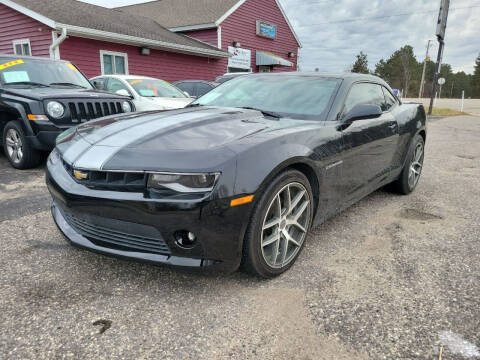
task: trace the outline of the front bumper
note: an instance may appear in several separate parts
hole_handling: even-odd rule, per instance
[[[107,255],[181,267],[228,272],[235,271],[240,266],[244,234],[249,220],[251,204],[230,208],[230,199],[210,199],[198,201],[168,201],[144,198],[143,193],[118,192],[90,189],[74,181],[59,160],[55,165],[50,160],[47,164],[46,180],[48,188],[53,198],[52,214],[58,227],[70,242],[74,245]],[[104,243],[104,236],[111,233],[120,236],[120,244],[125,244],[124,239],[129,240],[130,235],[135,239],[145,236],[145,232],[157,233],[166,246],[166,250],[149,251],[144,248],[112,245],[108,237]],[[187,230],[193,232],[198,240],[196,246],[190,249],[184,249],[177,245],[173,234],[178,230]],[[72,216],[81,218],[86,228],[71,221]],[[100,220],[103,227],[97,227]]]

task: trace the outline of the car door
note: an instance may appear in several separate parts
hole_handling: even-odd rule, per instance
[[[389,175],[398,141],[398,125],[391,111],[391,107],[387,106],[381,84],[367,82],[362,82],[353,84],[346,98],[342,114],[346,115],[353,107],[359,104],[379,105],[383,111],[382,115],[378,118],[354,121],[350,123],[343,124],[342,129],[345,150],[344,157],[342,182],[346,202],[352,203],[377,188]]]

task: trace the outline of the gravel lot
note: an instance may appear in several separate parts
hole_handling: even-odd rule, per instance
[[[430,121],[424,173],[416,192],[407,198],[380,190],[312,232],[305,249],[294,267],[281,277],[268,281],[256,279],[241,273],[225,276],[206,276],[110,258],[76,249],[67,244],[55,227],[49,212],[50,199],[44,184],[43,169],[19,172],[7,166],[5,158],[0,152],[0,231],[2,242],[0,255],[0,359],[51,359],[64,358],[87,359],[223,359],[439,359],[439,349],[443,345],[443,359],[480,358],[480,118],[464,116]]]

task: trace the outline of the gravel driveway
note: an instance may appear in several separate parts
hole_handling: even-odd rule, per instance
[[[227,276],[208,276],[110,258],[76,249],[67,244],[54,225],[49,212],[50,199],[44,184],[43,169],[20,172],[8,167],[4,156],[0,152],[0,230],[2,245],[0,249],[0,359],[52,359],[63,358],[86,359],[331,359],[438,359],[441,347],[444,359],[480,358],[480,117],[465,117],[439,119],[429,124],[424,174],[415,193],[406,197],[380,190],[312,232],[304,250],[294,267],[281,277],[267,281],[238,273]]]

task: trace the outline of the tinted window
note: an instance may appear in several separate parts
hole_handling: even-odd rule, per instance
[[[332,98],[341,81],[340,79],[316,76],[289,75],[291,76],[252,75],[250,76],[242,76],[227,82],[209,92],[193,103],[207,106],[230,107],[249,107],[278,113],[283,116],[298,119],[318,119],[325,113]]]
[[[384,106],[386,108],[381,110],[387,111],[391,108],[396,104],[396,100],[394,97],[386,88],[382,87],[385,97],[385,102]]]
[[[385,98],[381,86],[376,84],[368,83],[360,83],[353,85],[347,97],[345,104],[345,113],[348,113],[355,106],[360,104],[377,105],[382,108],[383,111],[385,111]]]
[[[204,95],[213,89],[213,86],[210,85],[206,83],[201,83],[201,82],[197,84],[196,92],[196,96],[202,96]]]
[[[195,84],[192,82],[179,82],[181,83],[176,83],[175,86],[181,90],[189,93],[189,95],[194,96],[195,96],[194,92],[194,88]]]

